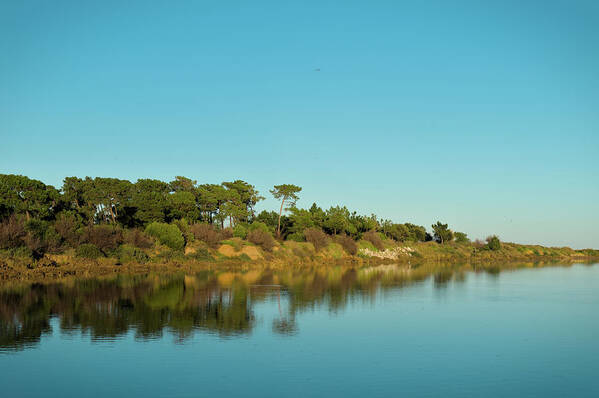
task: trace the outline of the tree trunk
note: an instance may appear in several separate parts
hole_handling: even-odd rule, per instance
[[[285,200],[285,198],[283,198],[280,209],[278,220],[277,237],[280,238],[281,234],[280,230],[281,218],[283,207]]]

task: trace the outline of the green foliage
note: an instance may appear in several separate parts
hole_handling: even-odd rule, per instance
[[[181,232],[177,226],[165,223],[153,222],[146,227],[146,233],[151,236],[157,238],[159,242],[174,250],[182,250],[184,246],[185,242],[184,238]]]
[[[470,243],[470,239],[468,238],[466,233],[460,232],[455,232],[454,235],[454,239],[456,243],[464,244],[466,243]]]
[[[103,257],[103,253],[101,252],[99,248],[92,244],[87,243],[79,245],[76,249],[76,256],[81,258],[92,259],[96,259],[102,257]]]
[[[442,224],[441,222],[437,222],[437,223],[432,225],[435,240],[439,243],[444,244],[442,243],[450,242],[453,238],[453,232],[448,228],[448,224]]]
[[[303,232],[297,232],[287,235],[286,240],[299,242],[303,242],[306,240],[304,235]]]
[[[487,243],[486,247],[490,250],[496,251],[501,249],[501,242],[499,238],[495,235],[494,235],[487,237],[486,241]]]
[[[242,239],[246,239],[248,233],[248,229],[245,225],[241,224],[237,224],[233,229],[233,236]]]
[[[123,244],[118,249],[117,256],[118,260],[122,263],[131,262],[136,262],[141,264],[145,263],[149,261],[149,256],[142,250],[133,246],[128,244]]]
[[[297,194],[303,189],[298,186],[290,184],[284,184],[280,185],[275,185],[273,189],[269,191],[275,199],[281,199],[281,205],[279,213],[277,229],[277,235],[281,238],[281,217],[285,202],[289,203],[288,204],[288,208],[294,207],[299,197]]]
[[[24,215],[28,218],[48,219],[52,218],[53,206],[59,200],[60,196],[59,192],[53,187],[45,184],[40,181],[19,175],[5,174],[0,174],[0,208],[2,212],[0,216],[4,217],[13,214]]]

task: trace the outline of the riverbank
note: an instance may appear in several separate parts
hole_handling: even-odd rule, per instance
[[[213,249],[202,245],[191,245],[184,251],[174,251],[162,246],[150,250],[93,259],[78,257],[74,249],[61,254],[47,254],[39,260],[2,253],[0,257],[0,281],[48,281],[71,277],[93,277],[120,274],[175,273],[193,273],[208,269],[238,270],[260,268],[282,269],[297,266],[341,265],[368,266],[387,264],[428,264],[432,263],[469,264],[493,268],[502,268],[518,262],[530,265],[552,263],[567,263],[599,261],[599,250],[574,250],[570,248],[553,248],[534,245],[523,245],[503,242],[498,250],[492,250],[472,244],[417,242],[401,244],[391,241],[384,242],[384,246],[378,249],[366,241],[359,241],[356,254],[348,254],[339,243],[331,243],[317,251],[312,243],[291,241],[279,242],[268,251],[241,239],[231,238]]]

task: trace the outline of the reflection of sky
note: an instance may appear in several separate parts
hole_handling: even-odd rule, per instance
[[[599,321],[595,314],[599,301],[599,266],[576,266],[569,268],[549,268],[503,272],[497,275],[467,273],[463,281],[450,280],[441,288],[431,280],[377,294],[374,300],[352,300],[341,310],[331,314],[326,303],[296,314],[299,332],[291,337],[273,334],[270,321],[279,316],[276,295],[253,306],[258,320],[251,334],[221,339],[214,334],[197,333],[180,345],[167,332],[162,339],[146,341],[135,340],[133,331],[113,342],[91,342],[89,335],[72,334],[67,338],[60,332],[57,320],[51,320],[55,333],[43,338],[38,348],[0,355],[3,395],[10,396],[212,396],[219,393],[228,396],[395,396],[400,392],[408,396],[503,397],[508,396],[595,397],[599,391],[597,368]],[[287,299],[282,295],[282,311],[289,307]]]
[[[152,177],[168,180],[181,173],[205,183],[243,178],[265,193],[273,184],[294,183],[304,187],[299,206],[343,204],[360,212],[428,226],[439,219],[477,239],[497,232],[504,240],[599,248],[599,210],[596,199],[599,192],[599,76],[599,9],[594,1],[454,2],[430,1],[409,3],[388,1],[343,4],[310,0],[293,5],[272,1],[232,4],[180,1],[175,5],[157,2],[94,5],[87,2],[3,2],[0,6],[0,61],[0,170],[24,174],[58,186],[65,175],[111,176],[132,179]],[[276,209],[274,201],[269,198],[259,208]]]

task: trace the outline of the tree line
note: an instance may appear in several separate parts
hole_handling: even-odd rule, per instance
[[[209,231],[229,231],[228,234],[246,238],[250,231],[258,229],[281,240],[306,241],[306,230],[317,230],[332,236],[345,236],[357,241],[367,234],[377,233],[382,237],[402,242],[409,241],[468,242],[467,234],[451,231],[447,224],[435,223],[430,234],[423,226],[380,219],[376,215],[364,216],[343,206],[333,206],[325,210],[315,204],[306,209],[295,206],[302,188],[292,184],[275,185],[270,192],[274,198],[281,201],[278,210],[255,212],[256,204],[264,199],[254,185],[242,180],[228,181],[217,184],[200,184],[190,178],[179,176],[169,182],[152,179],[140,179],[135,182],[116,178],[66,177],[60,189],[23,175],[0,174],[0,250],[25,246],[36,252],[68,246],[74,247],[95,240],[89,237],[102,231],[105,235],[117,229],[136,232],[136,236],[145,231],[161,229],[155,235],[169,235],[161,225],[168,224],[177,226],[185,237],[186,225],[196,225],[196,231],[203,236]]]

